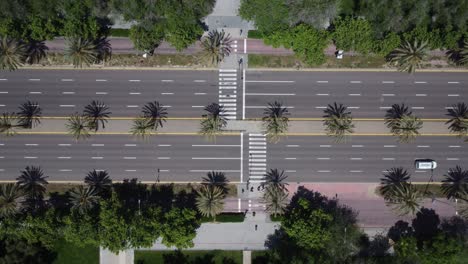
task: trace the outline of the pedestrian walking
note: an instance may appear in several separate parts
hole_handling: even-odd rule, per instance
[[[254,191],[254,187],[251,187],[250,191],[253,192]]]
[[[260,191],[260,188],[262,187],[258,186],[257,191]]]
[[[254,218],[256,214],[254,210],[252,213],[252,214]]]
[[[242,193],[244,193],[244,188],[242,188]]]
[[[255,231],[257,231],[258,227],[257,223],[256,225],[255,223]]]
[[[243,31],[243,29],[240,29],[240,35],[242,35]]]

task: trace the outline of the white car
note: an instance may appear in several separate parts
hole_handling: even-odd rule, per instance
[[[430,170],[437,168],[437,162],[433,161],[435,160],[427,159],[417,159],[419,160],[415,160],[415,165],[416,169],[420,169],[425,170],[432,169]]]

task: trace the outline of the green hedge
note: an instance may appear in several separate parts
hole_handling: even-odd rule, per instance
[[[110,31],[110,36],[115,37],[129,37],[129,29],[115,28],[111,28]]]
[[[249,30],[248,33],[248,38],[255,39],[261,39],[263,38],[263,34],[260,31],[256,30]]]
[[[243,222],[245,217],[244,213],[228,212],[224,213],[219,214],[221,215],[216,216],[216,222]],[[207,217],[202,217],[202,222],[205,223],[209,222],[213,222],[213,218]]]

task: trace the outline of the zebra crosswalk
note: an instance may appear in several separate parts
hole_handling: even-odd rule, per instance
[[[261,183],[265,182],[264,178],[265,178],[267,163],[267,147],[266,136],[265,134],[249,133],[249,160],[248,158],[249,164],[249,183]]]
[[[228,119],[236,119],[237,107],[237,69],[219,69],[219,105],[224,107],[225,111],[224,116]]]

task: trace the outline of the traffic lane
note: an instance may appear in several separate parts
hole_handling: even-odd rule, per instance
[[[319,84],[336,84],[340,85],[345,84],[381,84],[390,85],[394,84],[415,85],[444,85],[444,86],[461,84],[466,87],[468,80],[467,74],[463,72],[419,72],[413,75],[399,72],[343,72],[335,71],[329,72],[311,71],[287,71],[283,72],[273,71],[247,71],[246,80],[255,81],[275,80],[278,81],[293,81],[300,86],[307,86],[314,83]]]
[[[0,169],[3,178],[13,179],[18,171],[29,165],[40,165],[47,171],[53,180],[64,180],[72,177],[76,180],[81,180],[83,172],[94,169],[108,170],[118,177],[137,172],[140,179],[152,179],[158,168],[164,172],[169,172],[178,180],[191,180],[194,176],[206,175],[207,170],[215,170],[226,171],[233,180],[237,180],[240,161],[240,147],[235,147],[239,142],[239,137],[222,136],[217,138],[217,142],[208,144],[200,136],[157,136],[157,143],[145,142],[137,142],[128,136],[94,136],[89,141],[79,142],[71,142],[70,137],[62,136],[29,136],[19,135],[0,144],[2,165]],[[65,171],[67,178],[63,178]]]
[[[384,170],[397,166],[403,166],[413,174],[413,180],[427,180],[428,171],[414,170],[414,159],[429,158],[438,161],[439,166],[434,172],[435,179],[440,181],[448,169],[460,165],[467,164],[467,150],[462,141],[454,137],[420,137],[413,143],[406,144],[398,143],[391,137],[360,137],[352,137],[348,142],[340,144],[333,143],[329,137],[289,137],[276,144],[269,144],[269,154],[268,165],[291,171],[291,181],[307,181],[313,179],[319,181],[337,181],[344,180],[369,181],[374,182],[379,180]]]

